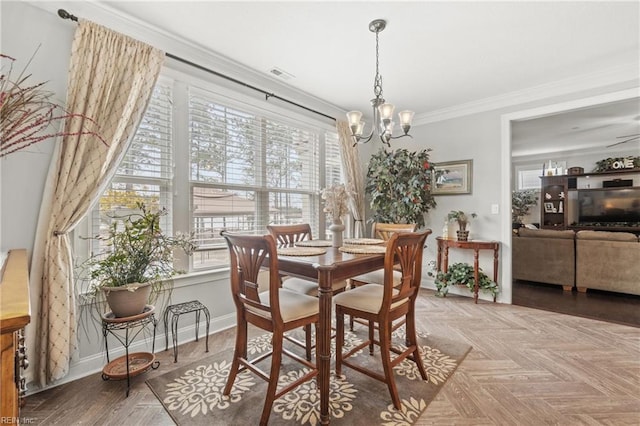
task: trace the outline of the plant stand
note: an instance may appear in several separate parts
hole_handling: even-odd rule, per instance
[[[437,236],[437,271],[442,271],[447,272],[448,266],[449,248],[470,249],[474,251],[474,277],[475,281],[474,290],[474,301],[477,305],[479,288],[479,251],[484,249],[489,250],[493,250],[494,254],[493,259],[493,279],[497,284],[498,273],[499,253],[500,243],[496,241],[482,241],[478,240],[464,241],[445,239]],[[493,302],[497,301],[494,295]]]
[[[151,305],[147,305],[142,313],[131,317],[115,317],[111,311],[102,316],[102,327],[107,359],[107,364],[102,371],[102,380],[127,380],[127,387],[126,396],[129,397],[130,385],[130,379],[151,369],[158,369],[160,362],[155,360],[155,340],[157,321],[154,315],[155,308]],[[145,329],[148,325],[152,325],[153,329],[152,352],[147,352],[129,353],[129,347],[141,331]],[[125,347],[125,355],[111,361],[109,360],[108,334],[112,334]],[[116,332],[118,331],[124,331],[124,336]]]

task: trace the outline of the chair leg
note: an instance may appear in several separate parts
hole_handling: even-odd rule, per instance
[[[222,395],[228,396],[230,393],[240,366],[239,358],[245,358],[247,350],[247,322],[242,318],[238,318],[238,322],[236,336],[236,341],[232,363],[227,381]]]
[[[342,373],[342,351],[344,340],[344,316],[341,310],[337,306],[336,311],[336,339],[335,343],[336,347],[336,361],[335,365],[336,375],[340,376]]]
[[[415,349],[412,354],[414,362],[417,366],[421,376],[424,381],[428,380],[428,376],[424,367],[423,363],[417,342],[416,330],[415,325],[415,318],[410,315],[406,315],[405,330],[406,333],[407,347],[415,346]]]
[[[280,367],[281,367],[283,343],[283,335],[281,330],[279,331],[274,331],[272,341],[272,356],[270,373],[267,391],[266,392],[265,402],[260,421],[260,426],[267,425],[277,389]]]
[[[374,355],[374,340],[375,324],[373,321],[369,321],[368,329],[369,337],[369,347],[370,355]]]
[[[312,347],[311,340],[311,326],[312,325],[308,324],[304,326],[305,336],[305,350],[306,358],[309,362],[311,359],[311,345]]]
[[[378,326],[379,328],[379,333],[381,357],[385,376],[385,381],[387,385],[393,404],[396,409],[401,409],[401,403],[399,398],[394,376],[393,369],[391,365],[391,340],[388,338],[390,334],[387,328],[392,326],[390,323],[380,322]]]
[[[350,331],[353,332],[354,328],[354,317],[350,315],[349,317],[350,319],[349,318]]]

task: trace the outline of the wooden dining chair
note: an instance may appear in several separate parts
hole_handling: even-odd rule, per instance
[[[416,232],[417,225],[412,223],[410,224],[384,223],[376,222],[372,224],[372,234],[373,238],[377,238],[387,242],[393,234],[397,232]],[[350,288],[355,288],[369,283],[376,284],[383,284],[384,274],[384,269],[380,269],[357,276],[350,279]],[[398,271],[394,271],[394,283],[397,285],[400,281],[400,274]],[[353,331],[354,323],[354,319],[350,317],[350,330]],[[403,323],[401,322],[395,326],[399,326]]]
[[[282,225],[268,225],[267,229],[272,236],[276,239],[279,247],[290,247],[301,241],[312,240],[312,233],[310,225],[307,222],[302,224]],[[283,277],[283,287],[295,291],[305,294],[318,297],[318,287],[317,282],[294,277]],[[345,290],[348,284],[346,280],[341,280],[332,283],[332,291],[334,295]]]
[[[271,235],[258,236],[234,234],[223,231],[222,235],[225,239],[229,248],[231,265],[231,288],[237,316],[237,330],[233,360],[223,394],[229,396],[237,374],[248,369],[269,383],[259,425],[267,425],[274,399],[275,400],[318,374],[317,363],[313,364],[285,348],[283,344],[284,333],[303,326],[318,325],[319,317],[319,306],[317,298],[291,291],[280,287],[276,243]],[[247,349],[248,331],[248,323],[272,333],[272,350],[267,354],[250,360]],[[280,369],[283,355],[286,355],[307,367],[309,371],[279,391],[277,387]],[[269,287],[267,291],[258,293],[258,273],[266,263],[269,269]],[[272,357],[269,375],[255,365],[268,356]]]
[[[386,383],[395,409],[400,409],[401,405],[392,368],[405,359],[411,359],[416,365],[423,380],[427,380],[427,375],[423,365],[417,341],[415,323],[415,303],[420,286],[424,243],[431,230],[421,232],[395,232],[388,241],[385,255],[383,284],[368,284],[339,294],[334,298],[336,313],[336,374],[341,376],[343,365]],[[344,344],[344,315],[349,315],[366,320],[370,324],[368,339],[345,353],[342,352]],[[372,343],[379,346],[384,376],[348,359]],[[406,350],[393,345],[391,335],[393,320],[404,318],[406,325]],[[400,285],[394,285],[394,265],[398,265],[401,276]],[[378,325],[378,340],[375,339],[373,323]],[[396,355],[392,360],[392,353]]]
[[[312,233],[310,225],[307,222],[302,224],[276,225],[268,225],[267,229],[272,236],[276,239],[279,247],[290,247],[301,241],[312,240]],[[283,288],[311,296],[318,297],[319,291],[318,282],[295,277],[286,277],[281,277]],[[315,347],[311,343],[311,326],[305,327],[305,342],[288,335],[284,337],[293,343],[305,348],[308,360],[310,360],[312,351]],[[348,284],[347,280],[341,280],[332,282],[332,294],[337,294],[345,290]]]

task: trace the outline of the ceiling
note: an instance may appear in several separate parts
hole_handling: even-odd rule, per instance
[[[458,1],[347,1],[229,2],[207,1],[98,1],[102,6],[143,21],[166,32],[273,78],[269,71],[276,67],[291,76],[285,83],[347,111],[354,109],[367,111],[373,94],[373,80],[375,72],[375,36],[368,28],[369,21],[379,18],[387,20],[387,27],[380,35],[379,63],[385,98],[399,109],[416,110],[416,117],[584,75],[598,73],[640,62],[640,3],[636,1],[621,2],[599,1],[570,2],[512,1],[499,2],[487,1],[462,2]],[[523,149],[531,146],[533,135],[540,135],[539,125],[545,125],[545,140],[537,139],[551,149],[557,143],[607,145],[616,141],[616,136],[639,132],[640,107],[637,101],[611,104],[598,111],[583,111],[545,121],[528,120],[516,133]],[[515,142],[514,151],[522,148]]]

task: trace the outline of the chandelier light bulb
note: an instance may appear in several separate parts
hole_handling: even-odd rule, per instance
[[[393,104],[385,103],[378,107],[378,109],[380,116],[381,120],[391,120],[393,117],[393,115],[395,107]]]
[[[405,134],[407,134],[411,126],[413,117],[415,113],[412,111],[406,110],[398,113],[401,125]]]

